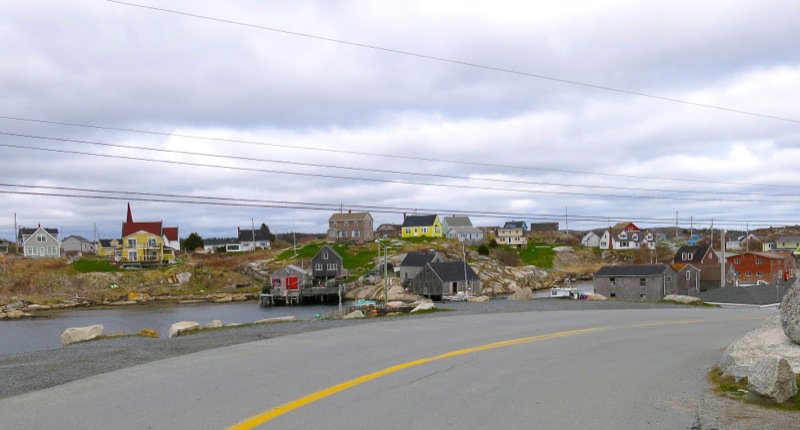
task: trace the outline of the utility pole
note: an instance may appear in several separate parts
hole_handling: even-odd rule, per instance
[[[463,263],[464,272],[465,286],[465,294],[467,298],[467,302],[469,299],[469,292],[467,275],[467,271],[466,267],[467,265],[466,260],[466,256],[464,242],[462,239],[461,243],[462,247]]]
[[[690,239],[692,235],[693,237],[693,216],[690,216]]]
[[[726,275],[725,264],[726,260],[725,253],[725,237],[726,231],[722,228],[720,237],[721,243],[722,254],[721,263],[721,288],[724,288],[726,285],[726,278],[725,280]]]
[[[569,207],[565,206],[565,218],[566,230],[566,234],[569,235],[569,231],[568,214],[568,208]]]
[[[19,241],[19,237],[20,237],[18,229],[17,220],[17,215],[15,211],[14,216],[14,225],[15,245],[16,243],[15,250],[15,251],[18,255],[20,246]]]
[[[254,218],[251,217],[251,225],[252,231],[251,229],[252,237],[252,243],[253,251],[257,250],[256,249],[255,229],[254,226]]]
[[[714,231],[713,224],[714,222],[712,218],[711,222],[710,233],[710,246],[713,252],[713,247]]]
[[[675,231],[675,237],[676,241],[678,240],[679,232],[678,221],[679,223],[679,213],[680,212],[676,211],[676,215],[675,226],[676,230]]]

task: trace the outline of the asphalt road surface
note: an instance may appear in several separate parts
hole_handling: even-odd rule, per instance
[[[306,333],[199,352],[94,376],[52,388],[0,400],[0,429],[224,429],[228,428],[323,429],[536,429],[691,429],[704,407],[705,375],[716,362],[725,346],[751,329],[773,310],[698,308],[537,312],[462,315],[442,318],[393,320]]]

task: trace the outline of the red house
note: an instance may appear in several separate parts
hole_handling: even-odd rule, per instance
[[[791,253],[771,253],[750,252],[726,258],[728,265],[732,265],[737,275],[737,281],[744,283],[756,283],[759,281],[764,281],[771,284],[781,280],[787,280],[795,275],[796,261],[794,257]]]

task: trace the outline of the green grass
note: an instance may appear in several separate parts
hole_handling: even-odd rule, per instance
[[[555,253],[552,246],[536,244],[530,244],[525,248],[519,249],[518,251],[520,258],[524,264],[536,266],[540,268],[552,268],[555,255]]]
[[[800,411],[800,394],[796,395],[785,402],[786,403],[779,404],[758,400],[751,399],[747,395],[748,382],[747,378],[737,379],[732,376],[724,376],[719,368],[715,367],[708,373],[708,379],[712,386],[715,392],[726,397],[746,403],[772,409],[795,412]],[[800,386],[800,373],[796,377],[798,386]]]
[[[276,261],[282,261],[294,258],[303,259],[311,259],[318,252],[322,245],[317,243],[313,243],[297,248],[297,254],[295,257],[294,249],[291,248],[284,251],[276,257]]]
[[[118,272],[119,268],[105,260],[93,259],[81,259],[72,263],[72,269],[79,273],[102,272]]]

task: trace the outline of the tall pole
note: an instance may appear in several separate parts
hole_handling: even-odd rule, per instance
[[[679,233],[678,230],[679,230],[678,223],[679,217],[679,213],[680,212],[676,211],[676,215],[675,226],[676,230],[675,231],[675,239],[678,240]]]
[[[463,263],[464,272],[465,286],[465,294],[468,300],[469,298],[468,281],[467,277],[466,260],[464,241],[462,239],[461,243],[462,247]]]
[[[726,286],[726,281],[725,276],[726,278],[725,264],[726,260],[725,253],[725,237],[726,231],[722,228],[720,237],[722,253],[721,264],[721,283],[720,285],[722,289]]]
[[[693,237],[693,216],[690,216],[690,239],[692,235]]]
[[[385,303],[388,303],[389,299],[388,292],[388,263],[387,259],[388,249],[388,243],[384,248],[384,253],[383,251],[384,259],[384,289]],[[379,242],[379,247],[381,245]]]
[[[20,246],[19,239],[20,235],[19,234],[17,222],[17,215],[18,214],[14,213],[14,225],[15,245],[16,243],[15,249],[15,251],[18,255]]]
[[[569,231],[568,214],[568,208],[569,207],[565,206],[565,222],[566,234],[569,235]]]
[[[253,251],[257,250],[256,249],[255,229],[254,226],[254,218],[251,217],[251,225],[252,231],[251,229],[252,237],[252,243]]]

